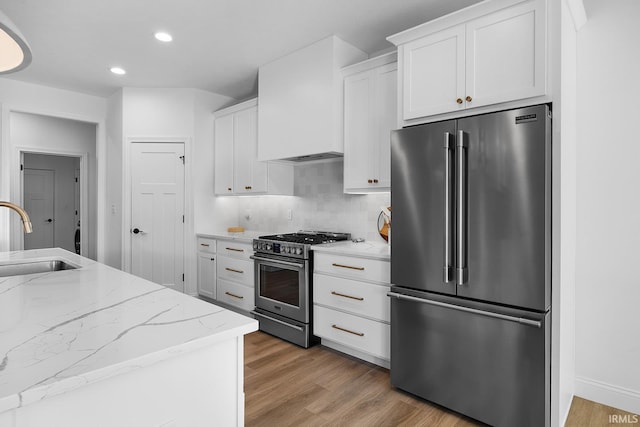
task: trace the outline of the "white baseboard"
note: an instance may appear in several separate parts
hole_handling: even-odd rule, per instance
[[[632,390],[616,386],[591,379],[582,377],[576,377],[575,384],[575,395],[583,398],[589,400],[636,414],[640,414],[640,392],[636,390]]]

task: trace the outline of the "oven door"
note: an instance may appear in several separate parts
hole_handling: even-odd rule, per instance
[[[251,257],[255,262],[255,299],[256,307],[308,324],[310,320],[309,309],[309,284],[307,272],[308,268],[308,260],[301,260],[257,254]]]

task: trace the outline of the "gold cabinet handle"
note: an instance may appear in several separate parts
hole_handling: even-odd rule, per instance
[[[363,297],[357,297],[345,294],[340,293],[335,291],[332,291],[331,294],[333,295],[342,297],[356,300],[361,301],[365,300],[364,299]]]
[[[232,191],[232,187],[231,189],[229,186],[228,191]]]
[[[243,274],[244,272],[242,270],[232,269],[234,268],[225,267],[226,270],[232,272]]]
[[[224,249],[231,251],[240,252],[244,252],[244,250],[242,249],[233,248],[229,247],[227,247]]]
[[[246,191],[247,190],[251,190],[252,188],[252,186],[245,186]]]
[[[200,243],[201,246],[205,247],[209,247],[210,245],[211,244],[204,243]]]
[[[460,98],[457,98],[456,101],[458,104],[462,104],[463,102],[464,101]]]
[[[466,96],[465,100],[468,102],[471,102],[472,101],[472,97],[470,96]]]
[[[332,324],[332,328],[345,332],[358,336],[362,337],[366,334],[360,332],[356,332],[345,328],[343,328],[335,324]]]
[[[239,299],[243,299],[245,297],[237,295],[227,291],[225,291],[225,294],[232,297]]]
[[[211,261],[215,261],[215,258],[210,258]]]
[[[371,184],[372,182],[373,184],[373,180],[372,179],[368,179],[368,181],[367,182]]]
[[[374,179],[373,181],[374,183],[378,183],[380,181],[378,179]]]
[[[331,264],[336,267],[351,269],[356,270],[362,271],[366,269],[363,267],[357,267],[351,266],[335,263]]]

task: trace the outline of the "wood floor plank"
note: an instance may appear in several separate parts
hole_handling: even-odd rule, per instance
[[[435,427],[471,427],[483,424],[391,387],[388,370],[319,345],[306,350],[259,331],[245,336],[245,426],[298,426],[313,427],[318,426],[373,427],[378,426]],[[611,424],[612,416],[628,416],[632,414],[574,396],[566,427],[597,427],[626,424],[619,423]]]

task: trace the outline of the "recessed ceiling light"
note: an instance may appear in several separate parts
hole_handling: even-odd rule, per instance
[[[114,67],[110,68],[110,70],[111,72],[118,75],[122,75],[126,74],[126,72],[123,68],[119,67]]]
[[[165,32],[156,32],[155,35],[154,35],[157,40],[164,42],[171,42],[173,39],[171,35]]]

